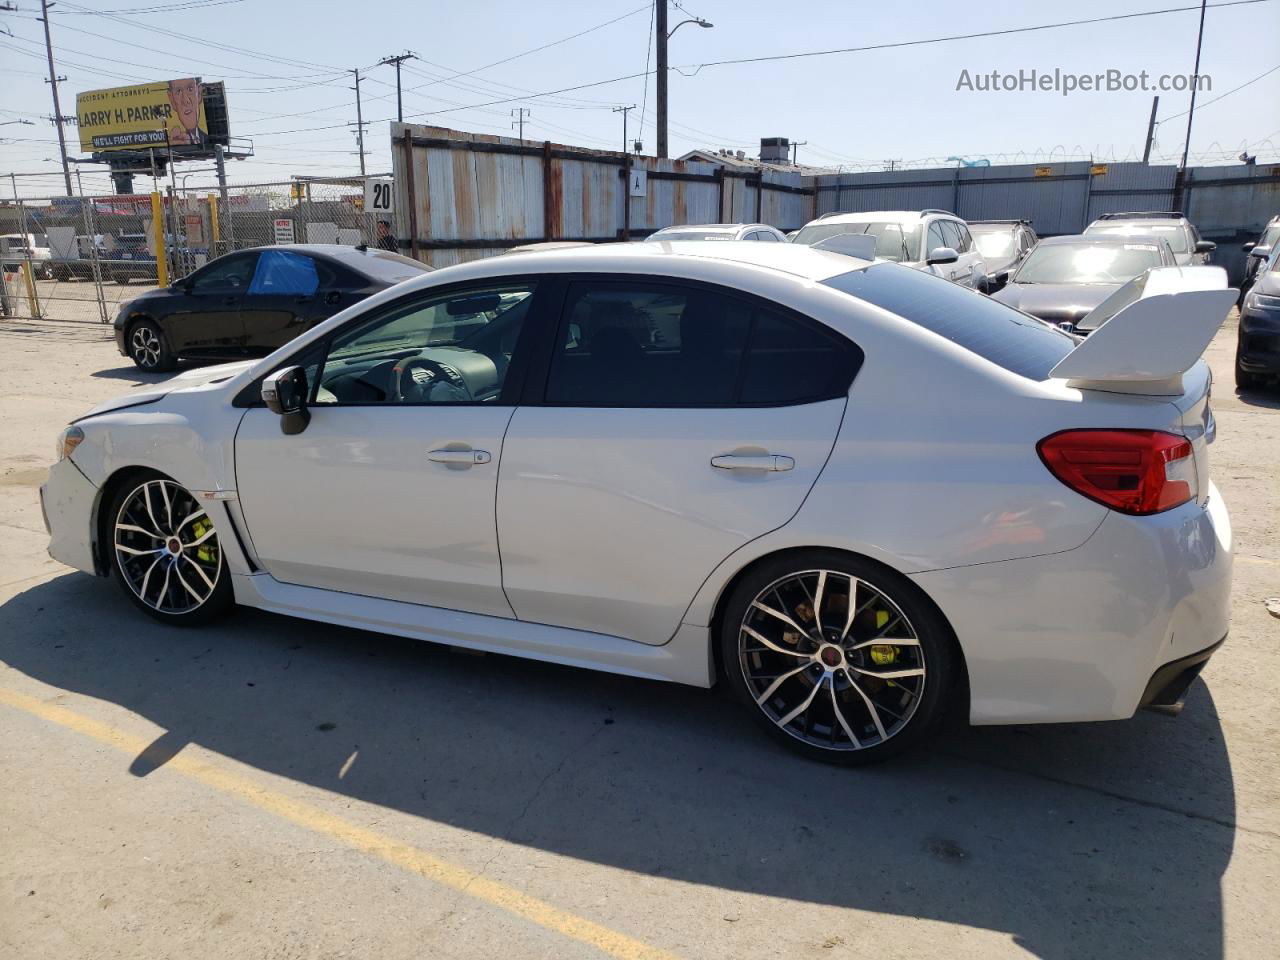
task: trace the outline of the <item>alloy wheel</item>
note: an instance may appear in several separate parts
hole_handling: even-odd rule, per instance
[[[114,546],[118,568],[133,594],[149,607],[163,614],[186,614],[198,609],[214,594],[222,569],[222,555],[212,523],[205,510],[185,489],[170,480],[154,479],[141,484],[123,501],[114,525]]]
[[[836,751],[856,751],[884,743],[908,726],[921,701],[927,674],[924,652],[914,627],[891,597],[865,580],[837,570],[818,569],[793,573],[766,586],[748,606],[739,629],[738,660],[747,688],[759,708],[781,730],[812,747]]]
[[[161,341],[155,331],[148,324],[139,324],[132,332],[130,340],[130,347],[133,358],[142,368],[151,368],[158,365],[162,349]]]

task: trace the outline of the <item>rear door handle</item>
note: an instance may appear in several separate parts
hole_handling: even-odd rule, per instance
[[[772,454],[754,455],[741,455],[727,454],[712,457],[710,462],[714,468],[727,470],[781,472],[792,470],[795,465],[794,459],[788,456]]]
[[[454,465],[468,466],[480,464],[487,464],[492,460],[489,452],[477,449],[437,449],[429,452],[428,459],[433,462]]]

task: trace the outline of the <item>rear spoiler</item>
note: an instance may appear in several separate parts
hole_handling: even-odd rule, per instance
[[[1182,377],[1200,358],[1237,299],[1238,291],[1227,286],[1226,272],[1220,267],[1155,267],[1125,284],[1080,321],[1077,327],[1094,331],[1052,369],[1049,376],[1067,380],[1072,387],[1128,393],[1177,396],[1183,392]]]

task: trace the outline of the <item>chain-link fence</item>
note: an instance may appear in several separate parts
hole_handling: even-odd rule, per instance
[[[364,178],[317,178],[278,183],[241,184],[225,188],[167,188],[160,194],[26,198],[0,202],[0,271],[3,277],[0,310],[4,316],[109,323],[123,303],[157,287],[162,278],[172,283],[227,252],[250,247],[290,243],[391,245],[393,232],[390,212],[375,214],[364,209]]]

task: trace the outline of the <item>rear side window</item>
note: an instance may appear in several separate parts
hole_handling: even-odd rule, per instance
[[[249,288],[249,294],[266,294],[308,296],[315,293],[320,285],[316,262],[311,257],[287,251],[267,250],[260,254],[257,267]]]
[[[795,404],[831,398],[845,393],[861,359],[860,351],[838,336],[766,305],[708,288],[640,281],[585,281],[571,285],[547,385],[547,403],[611,407],[682,407]]]
[[[879,264],[822,281],[827,285],[903,317],[1016,374],[1035,380],[1046,380],[1051,369],[1075,347],[1074,339],[1051,326],[984,296],[923,272]]]

